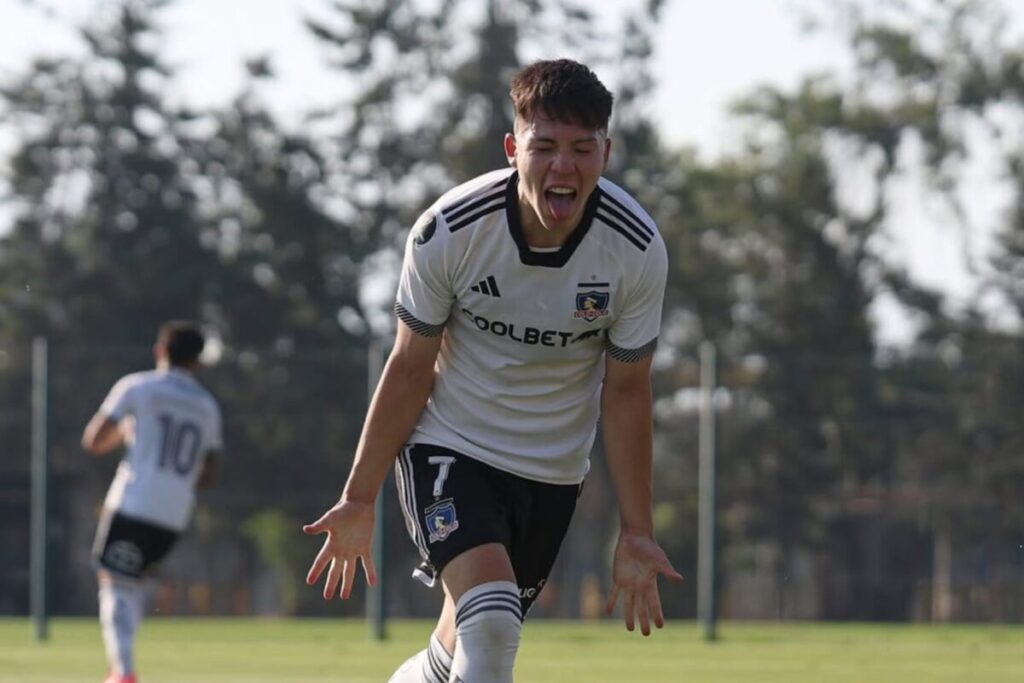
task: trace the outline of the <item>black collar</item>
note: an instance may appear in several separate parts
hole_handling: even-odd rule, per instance
[[[601,190],[597,186],[587,200],[584,212],[580,221],[557,251],[539,252],[531,250],[526,240],[520,220],[518,186],[518,172],[514,171],[510,176],[506,189],[506,213],[510,234],[518,248],[520,259],[523,265],[549,267],[561,267],[566,264],[589,230],[599,204]]]

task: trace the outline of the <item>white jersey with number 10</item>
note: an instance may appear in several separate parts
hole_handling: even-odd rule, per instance
[[[129,517],[178,531],[186,527],[194,505],[196,484],[204,460],[210,453],[222,450],[222,421],[220,408],[213,396],[188,373],[174,368],[135,373],[124,377],[115,384],[99,410],[117,422],[129,416],[135,421],[127,449],[106,497],[104,506]]]

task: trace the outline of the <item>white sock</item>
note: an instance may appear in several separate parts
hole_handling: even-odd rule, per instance
[[[432,634],[428,648],[422,650],[405,661],[392,676],[387,683],[447,683],[451,668],[452,658],[435,635]]]
[[[388,680],[388,683],[422,683],[421,670],[422,672],[422,662],[425,661],[427,650],[424,649],[404,661]]]
[[[134,672],[134,643],[136,631],[141,620],[144,598],[144,587],[140,582],[120,579],[109,581],[101,581],[98,594],[99,598],[99,618],[108,664],[112,673],[123,676]]]
[[[456,605],[456,622],[457,642],[451,668],[449,683],[512,683],[515,658],[518,649],[522,623],[521,608],[517,584],[506,581],[494,581],[475,586],[462,595]]]
[[[422,683],[447,683],[451,671],[453,658],[445,649],[436,635],[432,634],[428,648],[425,652],[422,669]]]

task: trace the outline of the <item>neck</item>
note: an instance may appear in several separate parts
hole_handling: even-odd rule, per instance
[[[190,366],[176,365],[166,361],[157,362],[157,369],[163,371],[175,370],[191,374],[193,373],[194,368]]]

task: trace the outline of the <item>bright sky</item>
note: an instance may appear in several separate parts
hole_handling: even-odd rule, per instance
[[[724,115],[728,101],[763,82],[789,88],[809,73],[827,70],[848,71],[849,56],[839,37],[825,33],[806,35],[799,30],[796,8],[813,4],[806,0],[667,0],[657,37],[656,76],[659,86],[652,111],[666,142],[696,146],[704,158],[716,157],[737,136]],[[178,99],[196,105],[221,105],[238,92],[242,78],[241,58],[268,53],[279,75],[273,89],[265,92],[284,121],[291,123],[314,106],[338,102],[342,87],[324,68],[325,54],[301,24],[302,11],[323,16],[327,0],[176,0],[163,14],[166,46],[162,52],[177,69]],[[81,49],[68,25],[82,22],[96,12],[97,0],[0,0],[4,2],[4,39],[0,43],[0,80],[24,70],[31,55],[64,54]],[[962,297],[970,290],[972,279],[964,265],[968,249],[976,258],[989,246],[986,238],[975,239],[967,248],[960,233],[922,220],[914,204],[903,208],[908,218],[893,236],[892,255],[925,282]],[[892,336],[899,339],[907,330],[894,311],[880,311]],[[630,0],[600,3],[605,8],[625,7]],[[610,22],[621,10],[608,9]],[[0,139],[0,153],[9,144]],[[913,203],[913,187],[906,192]]]
[[[656,116],[667,142],[695,144],[711,153],[718,150],[727,134],[722,114],[728,100],[762,81],[791,86],[808,70],[843,65],[848,58],[833,36],[803,37],[797,29],[792,0],[667,0],[658,36]],[[240,58],[268,52],[278,72],[275,104],[282,115],[288,116],[307,111],[311,104],[337,102],[338,91],[324,67],[325,55],[300,22],[303,12],[324,16],[327,0],[175,0],[162,15],[168,60],[179,67],[177,81],[184,99],[197,104],[220,104],[236,93],[241,82]],[[0,76],[22,70],[30,56],[43,53],[66,54],[78,43],[68,26],[87,20],[104,0],[4,0],[4,40],[0,42]],[[609,22],[614,20],[631,0],[604,0]]]

